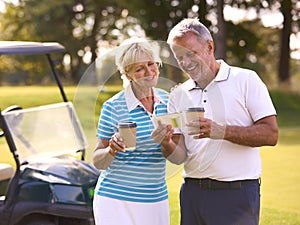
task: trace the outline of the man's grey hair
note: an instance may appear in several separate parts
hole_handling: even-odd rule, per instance
[[[174,39],[183,37],[186,33],[191,32],[195,33],[199,38],[203,41],[213,40],[212,36],[210,32],[206,26],[201,23],[198,19],[199,18],[185,18],[172,28],[170,32],[169,33],[167,41],[168,44],[172,44],[174,40]]]

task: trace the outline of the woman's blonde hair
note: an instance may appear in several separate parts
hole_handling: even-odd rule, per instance
[[[152,41],[142,38],[138,38],[134,37],[126,40],[118,47],[115,58],[115,62],[121,74],[125,74],[129,70],[131,65],[135,63],[142,62],[146,60],[152,60],[157,63],[161,66],[162,62],[160,57],[159,54],[159,46],[156,42]]]

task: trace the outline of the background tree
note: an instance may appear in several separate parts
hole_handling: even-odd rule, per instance
[[[299,21],[299,5],[296,0],[252,0],[248,1],[232,0],[209,1],[191,0],[150,0],[101,0],[67,0],[61,1],[45,0],[41,1],[35,0],[19,0],[18,4],[7,3],[7,9],[5,13],[0,14],[1,24],[0,39],[5,40],[57,41],[64,45],[68,51],[63,57],[65,77],[76,83],[81,77],[86,68],[95,58],[103,53],[103,46],[114,46],[118,44],[124,39],[133,35],[146,36],[156,40],[165,41],[168,33],[172,26],[184,17],[198,17],[212,31],[216,44],[216,54],[218,58],[227,59],[229,63],[254,69],[268,79],[269,74],[273,74],[277,67],[275,60],[270,60],[270,55],[274,56],[276,52],[282,52],[279,69],[284,80],[289,74],[288,70],[289,62],[289,49],[286,45],[290,36],[286,30],[282,29],[282,40],[284,46],[279,47],[280,40],[275,38],[269,38],[266,34],[273,34],[278,37],[278,29],[266,28],[260,23],[260,14],[266,10],[283,10],[283,6],[290,2],[292,6],[285,9],[292,14],[291,32],[298,32],[299,28],[297,21]],[[256,9],[257,13],[257,20],[247,21],[241,21],[234,23],[225,20],[223,12],[224,8],[229,6],[235,8],[241,8],[245,10]],[[185,79],[179,70],[167,67],[165,72],[171,80],[180,81]],[[24,75],[24,80],[28,83],[37,76],[33,75]],[[26,68],[26,64],[20,63],[20,67]],[[284,23],[282,27],[290,27]],[[268,39],[272,40],[269,45]],[[43,71],[42,67],[39,72]]]
[[[136,20],[126,14],[123,9],[118,8],[115,1],[81,0],[67,0],[61,1],[45,0],[41,1],[33,0],[19,0],[19,4],[7,3],[5,13],[1,15],[2,29],[3,31],[1,35],[2,40],[22,40],[39,41],[43,42],[48,41],[57,41],[64,45],[68,51],[65,57],[71,63],[66,68],[70,69],[63,74],[70,74],[73,81],[77,83],[82,74],[90,62],[95,59],[97,55],[98,43],[102,40],[110,40],[110,44],[117,44],[120,34],[117,30],[121,29],[125,32],[121,33],[126,37],[126,31],[131,33],[138,32],[137,27]]]
[[[281,6],[280,8],[283,15],[283,25],[281,34],[280,47],[281,53],[280,53],[278,74],[279,82],[289,83],[290,81],[290,38],[292,31],[292,9],[293,9],[291,0],[284,0],[281,2]]]
[[[280,11],[283,16],[283,22],[281,26],[280,25],[281,31],[280,38],[279,59],[277,63],[278,67],[277,77],[279,82],[279,84],[284,83],[289,83],[291,78],[290,69],[290,63],[291,59],[290,52],[290,38],[291,34],[299,32],[300,14],[300,6],[298,0],[254,0],[246,1],[232,0],[227,3],[235,7],[246,9],[253,8],[258,12],[259,16],[263,14],[267,10],[275,12]]]

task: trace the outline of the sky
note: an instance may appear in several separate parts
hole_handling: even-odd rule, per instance
[[[237,23],[243,20],[252,20],[257,18],[258,17],[257,13],[254,8],[246,11],[246,10],[235,8],[229,6],[225,6],[224,9],[224,14],[225,20],[230,20],[234,22],[235,23]],[[260,15],[262,22],[265,27],[277,27],[281,25],[283,21],[283,17],[281,13],[278,11],[264,10]]]

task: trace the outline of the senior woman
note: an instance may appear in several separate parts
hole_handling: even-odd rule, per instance
[[[161,115],[167,113],[167,104],[168,92],[154,87],[157,85],[161,60],[158,53],[158,49],[155,43],[142,39],[129,39],[122,44],[117,50],[116,58],[116,64],[121,74],[129,80],[129,85],[122,90],[103,104],[100,115],[97,134],[98,140],[93,156],[93,163],[96,168],[103,170],[100,176],[96,187],[93,206],[96,225],[155,225],[169,225],[169,211],[168,196],[165,178],[165,173],[166,161],[161,152],[160,145],[154,142],[151,137],[151,133],[154,129],[151,119],[152,115]],[[133,150],[125,150],[125,146],[118,131],[118,123],[122,121],[129,121],[137,123],[136,134],[136,148]]]

